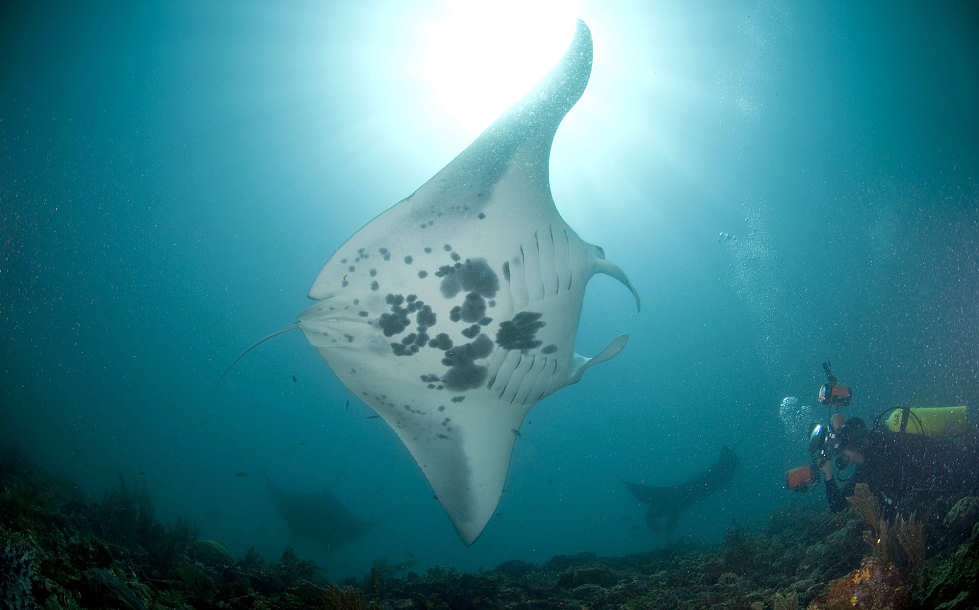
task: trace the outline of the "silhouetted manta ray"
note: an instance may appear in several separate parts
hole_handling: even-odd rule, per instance
[[[323,266],[308,294],[318,302],[299,316],[297,325],[342,382],[394,429],[424,473],[466,545],[477,539],[497,506],[507,474],[515,434],[529,409],[545,396],[579,380],[588,367],[614,357],[626,344],[627,334],[617,338],[592,359],[573,352],[585,286],[594,273],[605,273],[623,282],[640,299],[622,269],[605,259],[601,248],[584,242],[557,212],[549,187],[549,151],[558,125],[584,91],[591,71],[592,45],[589,29],[579,20],[573,42],[560,62],[530,93],[500,117],[464,151],[414,193],[368,223],[345,242]]]
[[[731,449],[724,446],[716,462],[702,473],[678,485],[661,487],[649,486],[626,482],[625,484],[637,500],[649,505],[646,517],[647,524],[653,531],[673,530],[680,513],[695,503],[714,493],[727,484],[733,476],[739,462],[738,458]]]
[[[330,552],[359,539],[369,532],[370,524],[356,516],[328,491],[302,493],[284,490],[267,481],[268,490],[274,505],[287,524],[293,535],[316,542]]]

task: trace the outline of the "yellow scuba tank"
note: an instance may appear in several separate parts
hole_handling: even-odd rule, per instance
[[[967,406],[926,407],[895,408],[885,420],[886,427],[889,431],[921,435],[928,437],[949,436],[958,436],[966,433],[968,425],[967,416]]]

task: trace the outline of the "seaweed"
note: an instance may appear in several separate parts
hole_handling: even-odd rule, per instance
[[[890,529],[888,521],[882,517],[876,497],[870,490],[868,484],[858,483],[854,487],[854,494],[845,498],[851,507],[872,530],[864,532],[864,540],[871,545],[874,554],[886,564],[892,563],[891,559],[889,537],[890,539]]]
[[[926,543],[922,525],[916,519],[916,513],[912,512],[910,516],[906,519],[900,515],[896,517],[893,528],[896,539],[901,546],[907,559],[907,567],[912,570],[923,564],[926,551]]]

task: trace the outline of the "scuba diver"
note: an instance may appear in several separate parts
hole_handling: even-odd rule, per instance
[[[824,476],[828,503],[834,513],[847,507],[846,496],[852,495],[855,484],[864,483],[877,495],[886,513],[895,510],[904,502],[913,501],[919,495],[973,490],[979,483],[979,460],[973,448],[956,445],[951,439],[877,429],[869,430],[862,419],[855,417],[846,420],[835,432],[815,430],[811,442],[822,456],[816,462]],[[834,477],[834,467],[837,472],[845,471],[852,463],[854,470],[841,489]]]
[[[871,430],[859,417],[846,418],[839,410],[831,415],[829,425],[817,424],[810,435],[809,447],[812,465],[788,471],[788,487],[801,491],[810,487],[817,472],[823,474],[829,508],[835,513],[847,507],[846,497],[852,495],[856,483],[864,483],[876,494],[885,513],[892,513],[923,495],[971,491],[979,488],[979,444],[975,443],[976,412],[964,406],[947,407],[919,407],[890,409],[878,415]],[[831,372],[829,363],[823,363],[828,382],[820,389],[819,400],[833,409],[849,404],[853,392],[848,387],[840,386]],[[844,479],[842,474],[851,470],[852,474]]]

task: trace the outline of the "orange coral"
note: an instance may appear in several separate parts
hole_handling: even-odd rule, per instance
[[[892,564],[883,562],[879,557],[871,556],[862,560],[861,566],[848,574],[829,583],[825,592],[810,603],[809,610],[830,610],[855,608],[867,610],[902,610],[910,607],[910,597],[902,577]]]

